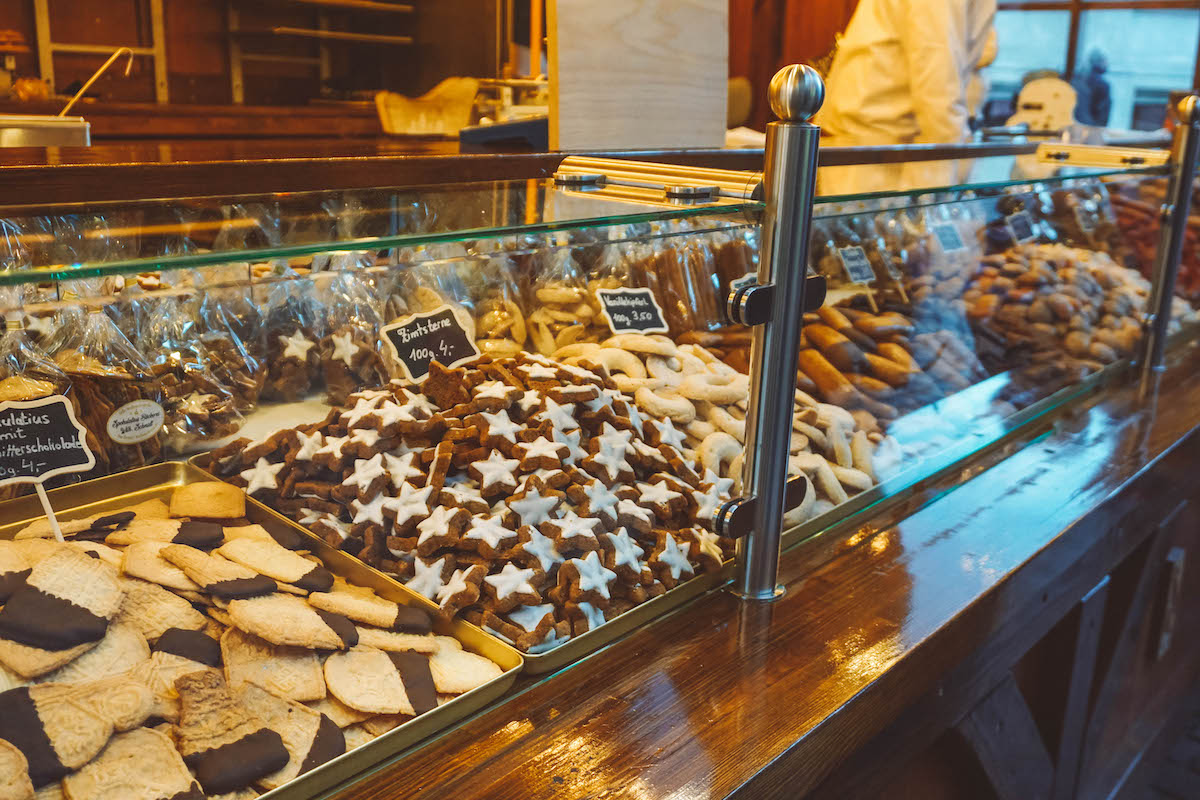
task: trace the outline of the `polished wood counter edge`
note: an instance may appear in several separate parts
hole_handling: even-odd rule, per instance
[[[446,183],[549,178],[567,153],[520,151],[468,152],[453,140],[386,138],[361,139],[213,140],[101,142],[90,148],[0,148],[0,206],[12,206],[112,202],[200,196],[222,196],[385,187],[402,188]],[[580,154],[754,171],[762,169],[762,150],[639,150],[614,152],[600,151]]]
[[[1198,430],[1200,407],[1188,401],[1200,388],[1200,350],[1190,346],[1174,354],[1160,393],[1143,402],[1132,385],[1116,386],[1055,419],[1049,432],[1005,459],[969,469],[971,479],[952,491],[929,485],[859,529],[832,533],[785,554],[780,573],[787,594],[774,604],[743,604],[726,591],[713,592],[542,683],[527,680],[523,692],[347,788],[343,798],[471,798],[628,797],[647,798],[796,797],[804,795],[1003,624],[1021,624],[1031,603],[1046,602],[1065,572],[1081,562],[1105,564],[1133,544],[1097,535],[1087,521]]]

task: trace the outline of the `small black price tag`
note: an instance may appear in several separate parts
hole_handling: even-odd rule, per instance
[[[876,278],[869,260],[863,248],[856,246],[839,248],[838,252],[844,268],[851,282],[863,284],[871,282]]]
[[[385,340],[392,349],[400,366],[406,371],[410,380],[419,381],[428,374],[430,364],[435,360],[449,369],[478,357],[480,353],[471,337],[467,334],[450,306],[442,306],[432,311],[413,315],[401,322],[382,328]]]
[[[1007,221],[1011,234],[1016,242],[1021,243],[1031,240],[1035,237],[1035,233],[1032,222],[1027,212],[1023,211],[1019,211],[1007,216]]]
[[[35,401],[12,401],[0,402],[0,485],[15,483],[38,483],[56,475],[89,470],[95,465],[95,457],[86,444],[86,430],[74,417],[72,405],[62,394]]]
[[[667,333],[669,329],[662,311],[650,289],[598,289],[596,293],[601,302],[602,311],[614,334],[627,333]]]
[[[952,223],[940,223],[932,226],[932,231],[944,253],[948,254],[966,249],[966,246],[956,226]]]

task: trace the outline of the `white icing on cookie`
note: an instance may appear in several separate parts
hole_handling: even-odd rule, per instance
[[[690,543],[685,542],[681,545],[677,543],[671,534],[667,532],[664,536],[664,548],[655,557],[658,563],[665,564],[668,568],[673,578],[678,580],[683,573],[691,574],[693,570],[687,558],[687,554],[690,549]]]
[[[302,331],[297,330],[290,336],[278,336],[279,340],[284,347],[282,354],[282,359],[293,358],[302,361],[306,361],[310,349],[315,346],[315,342],[305,337]]]
[[[548,457],[555,460],[560,460],[562,445],[551,441],[542,436],[530,442],[517,445],[518,454],[523,458],[537,458]]]
[[[648,504],[656,504],[669,505],[673,500],[683,497],[682,493],[670,489],[665,482],[654,484],[638,482],[636,486],[640,493],[641,502]]]
[[[360,349],[359,345],[354,341],[351,333],[346,333],[342,334],[332,334],[331,339],[334,346],[332,351],[331,360],[341,360],[348,368],[352,367],[353,359]]]
[[[512,388],[500,381],[496,380],[492,380],[481,383],[475,387],[474,393],[475,399],[494,399],[506,401]]]
[[[574,511],[569,511],[559,519],[547,523],[558,531],[558,539],[568,545],[573,545],[575,540],[588,540],[595,541],[595,532],[599,521],[593,518],[581,518]]]
[[[640,573],[643,565],[641,559],[645,552],[627,532],[625,528],[619,528],[617,532],[604,534],[612,546],[615,566],[628,566],[636,573]]]
[[[518,607],[504,615],[507,620],[528,632],[534,632],[547,615],[553,616],[555,609],[554,604],[542,604],[544,605],[532,606],[526,605]]]
[[[571,559],[567,563],[575,565],[578,571],[580,592],[595,591],[605,598],[610,598],[609,584],[617,580],[617,575],[603,566],[596,551],[591,551],[583,559]]]
[[[379,404],[380,398],[369,398],[363,397],[358,399],[353,408],[347,410],[342,413],[340,418],[348,427],[352,427],[365,417],[373,413]]]
[[[482,541],[494,549],[500,549],[502,543],[517,536],[516,532],[502,525],[496,516],[475,517],[463,535],[463,539],[472,539]]]
[[[310,436],[298,431],[296,435],[299,446],[295,456],[297,460],[311,460],[320,450],[324,443],[324,436],[320,431],[314,432]]]
[[[315,451],[314,455],[329,455],[336,459],[342,458],[342,450],[345,444],[349,442],[349,437],[336,437],[330,436],[325,438],[324,444],[319,449]]]
[[[544,400],[545,408],[532,419],[537,422],[548,420],[556,430],[565,432],[579,428],[579,424],[573,415],[575,408],[574,404],[560,404],[548,397]]]
[[[527,416],[540,406],[542,398],[540,394],[534,390],[526,390],[516,404],[519,412],[523,416]]]
[[[419,536],[417,542],[418,546],[434,536],[447,534],[450,522],[457,510],[438,505],[428,517],[417,525]]]
[[[444,582],[442,577],[447,559],[443,557],[438,560],[427,565],[422,559],[418,558],[413,562],[415,572],[414,577],[404,584],[409,588],[432,600],[436,597],[443,586]],[[392,551],[395,556],[403,555]]]
[[[654,519],[653,513],[649,510],[642,507],[633,501],[628,499],[621,499],[617,505],[617,512],[618,516],[630,516],[643,521],[648,525],[653,525]]]
[[[439,603],[444,606],[455,595],[465,591],[470,587],[466,577],[471,574],[476,570],[482,570],[482,566],[473,566],[463,570],[455,570],[449,581],[437,591],[436,598]]]
[[[384,522],[383,512],[387,498],[382,494],[377,494],[372,500],[366,503],[361,503],[357,500],[353,500],[350,505],[353,513],[353,524],[372,523],[382,526]]]
[[[601,481],[593,480],[583,486],[583,490],[588,500],[588,506],[593,516],[606,511],[614,517],[616,514],[616,509],[619,499],[616,494],[611,491]]]
[[[493,587],[498,600],[502,600],[515,593],[526,594],[536,594],[536,590],[531,582],[535,571],[531,568],[522,569],[511,563],[506,563],[503,569],[498,574],[486,576],[483,580]]]
[[[535,528],[530,528],[528,532],[529,540],[521,545],[522,551],[537,558],[543,572],[549,572],[557,564],[563,563],[564,559],[557,550],[554,540],[542,534]]]
[[[593,630],[605,623],[606,621],[603,611],[589,603],[582,602],[577,605],[583,614],[589,630]]]
[[[707,484],[712,484],[711,490],[723,499],[729,499],[731,490],[735,480],[731,478],[722,478],[715,473],[710,469],[706,469],[702,481],[702,488]]]
[[[536,525],[551,519],[550,514],[558,505],[559,499],[553,496],[545,497],[535,490],[528,490],[524,497],[517,499],[510,499],[508,503],[510,510],[516,514],[520,520],[521,524]]]
[[[581,446],[582,430],[575,430],[565,433],[556,434],[555,440],[566,446],[568,450],[568,454],[563,460],[564,465],[572,466],[588,457],[587,451]]]
[[[488,424],[487,437],[497,437],[515,443],[517,434],[523,429],[521,425],[513,421],[505,410],[493,413],[481,411],[481,416]]]
[[[408,422],[415,421],[412,414],[404,407],[390,400],[386,400],[370,414],[377,420],[380,427],[385,428],[396,425],[402,422]]]
[[[400,527],[415,517],[426,517],[430,512],[428,501],[433,487],[417,488],[410,484],[405,483],[400,486],[398,497],[387,499],[385,503],[387,510],[394,513],[396,527]]]
[[[410,452],[400,456],[390,454],[384,454],[385,466],[394,487],[398,488],[411,479],[415,480],[421,476],[421,470],[414,465],[418,455],[414,452]]]
[[[453,502],[457,504],[461,507],[468,507],[476,503],[481,503],[487,505],[477,487],[472,485],[456,484],[452,483],[443,485],[442,492],[449,495]]]
[[[385,476],[387,473],[383,466],[383,455],[378,453],[368,459],[357,459],[354,464],[353,473],[342,482],[341,486],[353,486],[360,492],[365,491],[377,478]]]
[[[198,392],[192,392],[181,400],[176,407],[177,412],[184,415],[204,415],[208,414],[207,405],[217,400],[217,396],[212,394],[205,394]]]
[[[689,529],[696,538],[699,552],[711,556],[719,561],[723,561],[723,555],[719,543],[719,536],[715,533],[702,528],[694,527]]]
[[[492,487],[498,484],[502,486],[514,484],[513,475],[519,463],[518,459],[507,459],[499,451],[493,450],[487,459],[475,461],[470,465],[479,472],[480,487],[484,491],[490,491]]]
[[[538,364],[532,365],[522,365],[517,368],[520,371],[530,380],[555,380],[559,374],[555,367]]]
[[[251,495],[258,491],[266,489],[272,490],[278,488],[278,474],[286,464],[282,462],[273,465],[266,458],[260,457],[253,468],[241,472],[240,477],[247,481],[246,494]]]
[[[661,443],[670,445],[675,448],[680,450],[685,447],[686,441],[684,433],[678,430],[669,418],[665,418],[661,420],[650,420],[651,425],[655,427],[658,432],[659,439]]]
[[[361,444],[365,445],[369,448],[374,448],[382,436],[378,431],[372,428],[359,428],[352,430],[349,439],[349,443]]]

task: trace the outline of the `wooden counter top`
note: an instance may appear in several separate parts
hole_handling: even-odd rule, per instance
[[[203,196],[217,196],[381,187],[408,187],[444,183],[551,177],[565,154],[519,151],[467,152],[454,140],[399,138],[288,138],[256,139],[191,139],[164,141],[108,140],[88,148],[0,148],[0,206],[73,204]],[[762,150],[647,150],[622,152],[620,157],[748,170],[762,169]]]
[[[1191,401],[1200,390],[1200,350],[1189,348],[1174,355],[1160,395],[1143,405],[1130,385],[1113,388],[1083,408],[1058,416],[1047,434],[1009,457],[971,468],[972,479],[952,491],[928,485],[859,529],[835,531],[785,554],[780,575],[787,594],[773,605],[743,604],[725,591],[715,591],[551,678],[518,683],[521,692],[349,788],[341,797],[362,800],[444,798],[651,798],[797,797],[814,790],[827,797],[866,796],[845,789],[867,779],[870,763],[840,765],[918,698],[942,693],[941,679],[967,657],[1003,664],[1006,649],[1022,652],[1138,542],[1113,521],[1131,513],[1162,513],[1147,487],[1171,488],[1169,460],[1199,445],[1200,406]],[[923,723],[915,722],[906,735],[919,742]]]

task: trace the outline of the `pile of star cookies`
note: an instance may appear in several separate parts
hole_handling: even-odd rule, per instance
[[[501,676],[501,668],[486,658],[463,650],[457,639],[433,634],[429,613],[390,601],[333,575],[303,548],[303,534],[272,533],[245,520],[244,492],[213,481],[180,487],[167,504],[155,499],[114,512],[61,522],[66,542],[52,538],[48,521],[40,520],[0,543],[0,798],[66,797],[70,799],[249,798],[278,786],[457,696]]]
[[[259,443],[240,440],[212,453],[209,469],[343,549],[393,575],[438,605],[445,617],[459,615],[530,652],[540,652],[591,629],[699,573],[718,570],[734,546],[709,530],[714,515],[729,498],[731,481],[702,471],[681,452],[684,436],[669,419],[648,418],[614,383],[605,366],[585,360],[570,366],[534,353],[508,358],[483,358],[454,370],[433,363],[418,392],[393,383],[383,390],[360,392],[318,424],[278,433]]]
[[[641,412],[670,419],[681,430],[684,455],[698,461],[702,469],[732,480],[734,492],[739,492],[743,467],[749,387],[749,377],[728,365],[701,344],[691,342],[677,343],[663,335],[619,334],[599,343],[570,344],[553,354],[570,365],[589,360],[605,364],[619,388],[630,393]],[[797,522],[817,516],[876,484],[874,450],[884,437],[874,416],[862,409],[852,412],[835,405],[819,402],[806,392],[797,389],[790,442],[789,476],[802,476],[810,483],[802,504],[792,511],[788,521]]]

